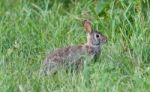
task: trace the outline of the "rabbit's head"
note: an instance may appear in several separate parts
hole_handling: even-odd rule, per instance
[[[99,47],[102,43],[106,43],[107,41],[107,39],[103,34],[92,29],[92,26],[90,22],[91,21],[85,20],[84,19],[83,24],[84,28],[87,33],[87,44],[90,46],[95,47]]]

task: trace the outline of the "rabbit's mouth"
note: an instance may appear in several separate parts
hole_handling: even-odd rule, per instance
[[[100,43],[95,43],[94,45],[93,43],[91,47],[100,47]]]
[[[97,42],[91,44],[93,48],[94,47],[99,47],[104,44],[108,42],[107,41],[105,38],[105,40],[101,40]]]

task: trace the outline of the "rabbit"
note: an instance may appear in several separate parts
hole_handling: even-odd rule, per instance
[[[107,42],[107,40],[106,36],[105,36],[101,33],[92,29],[92,26],[90,21],[88,20],[84,20],[83,22],[83,26],[85,30],[85,31],[87,34],[87,42],[84,44],[72,46],[70,46],[63,48],[59,48],[55,50],[47,56],[45,60],[44,61],[44,71],[43,69],[44,74],[51,74],[57,71],[62,68],[63,65],[69,66],[67,65],[72,65],[72,64],[76,66],[77,69],[84,66],[82,65],[85,63],[91,62],[90,61],[100,54],[101,50],[101,46],[102,44]]]

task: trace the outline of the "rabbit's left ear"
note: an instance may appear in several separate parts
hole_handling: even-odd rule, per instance
[[[89,20],[85,20],[84,19],[83,24],[85,31],[89,33],[92,32],[92,28],[91,24]]]

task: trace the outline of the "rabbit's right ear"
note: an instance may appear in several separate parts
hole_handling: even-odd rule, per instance
[[[85,20],[84,19],[83,24],[85,31],[89,33],[92,32],[92,28],[91,24],[89,20]]]

